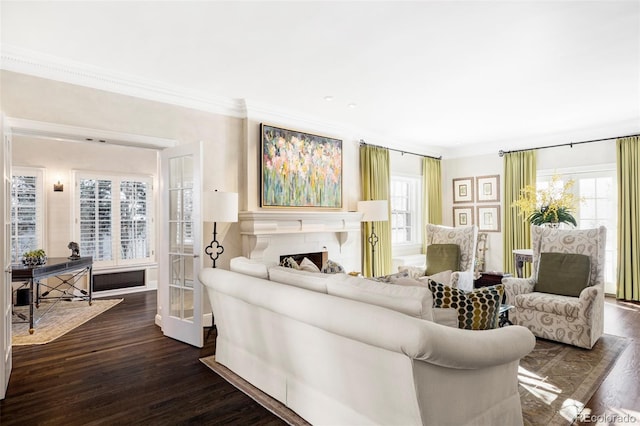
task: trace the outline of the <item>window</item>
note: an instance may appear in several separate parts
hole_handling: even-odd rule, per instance
[[[563,181],[573,179],[575,183],[573,189],[576,196],[582,200],[579,204],[575,216],[578,228],[585,229],[594,228],[602,225],[607,228],[607,238],[605,252],[605,293],[615,293],[617,255],[617,186],[615,164],[595,168],[583,169],[574,169],[554,172],[542,171],[538,173],[537,182],[538,188],[546,187],[553,174],[558,174]]]
[[[121,177],[79,173],[76,177],[77,196],[76,211],[76,231],[82,254],[93,256],[96,266],[114,266],[151,261],[153,253],[152,247],[153,223],[152,213],[153,197],[152,179],[148,177]]]
[[[391,200],[391,221],[392,243],[394,246],[398,245],[421,244],[420,221],[420,214],[421,210],[420,205],[420,189],[421,178],[410,176],[391,176],[390,196]]]
[[[18,167],[13,168],[11,195],[11,263],[19,263],[23,253],[29,251],[44,247],[43,213],[44,209],[43,190],[43,177],[44,173],[42,169]]]

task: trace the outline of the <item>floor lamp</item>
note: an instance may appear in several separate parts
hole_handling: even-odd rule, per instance
[[[203,219],[204,222],[213,222],[213,239],[209,246],[205,247],[205,252],[211,258],[213,268],[216,268],[216,261],[220,255],[224,252],[224,248],[217,239],[217,222],[222,222],[233,223],[238,221],[238,193],[224,192],[220,192],[216,191],[209,191],[204,193],[203,202],[204,200]]]
[[[388,220],[388,216],[389,208],[387,200],[372,200],[368,201],[358,201],[357,208],[358,212],[363,214],[361,221],[364,222],[371,222],[371,232],[368,238],[368,241],[371,246],[372,256],[371,254],[372,276],[375,276],[375,247],[378,241],[378,237],[375,233],[375,222],[386,221]]]

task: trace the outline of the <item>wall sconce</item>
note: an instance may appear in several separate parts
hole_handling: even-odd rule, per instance
[[[54,192],[63,192],[64,190],[64,185],[58,179],[58,182],[53,184],[53,188]]]
[[[238,221],[238,193],[221,192],[215,191],[209,191],[204,193],[203,202],[203,222],[214,222],[213,235],[213,239],[209,246],[206,247],[205,252],[212,259],[213,268],[216,268],[216,261],[220,254],[224,253],[224,248],[217,239],[217,222],[223,222],[232,223]]]

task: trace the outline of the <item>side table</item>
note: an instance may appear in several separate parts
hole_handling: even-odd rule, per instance
[[[513,276],[509,273],[500,272],[492,271],[487,272],[482,272],[478,279],[474,280],[474,288],[477,288],[494,285],[501,284],[502,278],[507,277]]]

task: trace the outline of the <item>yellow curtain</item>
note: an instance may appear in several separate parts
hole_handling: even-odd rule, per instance
[[[640,301],[640,264],[639,260],[640,244],[640,136],[617,139],[616,148],[618,195],[618,254],[617,277],[617,298],[632,301]]]
[[[425,231],[427,223],[436,224],[442,224],[442,193],[441,170],[441,160],[428,157],[423,157],[423,219],[422,224],[423,246],[423,253],[426,253],[426,236]]]
[[[504,272],[509,272],[515,275],[515,267],[512,253],[514,249],[526,249],[531,248],[530,224],[524,217],[520,216],[518,210],[512,207],[514,202],[518,199],[521,189],[528,185],[536,186],[536,152],[532,150],[504,154],[504,218],[503,241],[503,266]],[[531,272],[530,265],[524,264],[523,276],[528,277]]]
[[[390,200],[390,159],[388,149],[367,145],[360,145],[360,164],[362,195],[362,200]],[[378,242],[375,246],[375,272],[372,267],[372,252],[368,237],[371,233],[371,222],[362,222],[362,273],[366,276],[379,276],[389,274],[392,267],[390,212],[389,208],[389,221],[381,222],[375,222],[375,232],[378,237]]]

